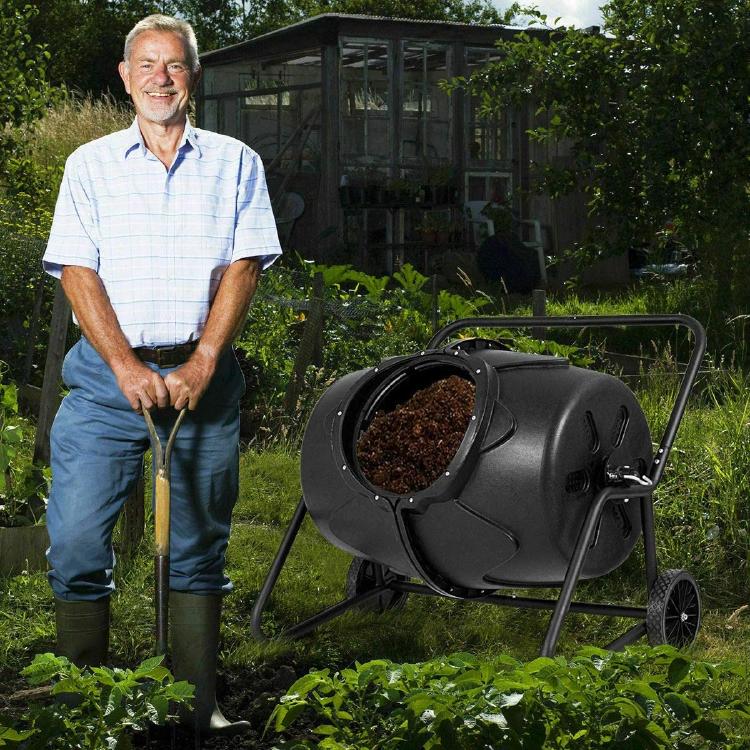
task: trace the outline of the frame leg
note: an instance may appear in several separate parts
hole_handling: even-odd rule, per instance
[[[647,589],[647,597],[650,593],[653,585],[657,577],[657,569],[656,548],[654,528],[654,522],[653,499],[651,495],[640,498],[646,573]]]
[[[561,629],[571,603],[574,590],[579,578],[588,549],[595,532],[596,526],[604,506],[611,496],[606,488],[597,495],[590,509],[580,533],[572,556],[570,561],[557,603],[554,608],[540,654],[544,656],[553,657]]]
[[[281,571],[307,512],[303,497],[300,501],[252,610],[251,617],[251,630],[257,641],[266,642],[271,639],[262,630],[261,617],[271,593],[275,586]],[[388,585],[383,581],[381,575],[381,580],[376,581],[376,586],[365,592],[328,607],[309,618],[283,631],[280,635],[289,638],[298,638],[310,632],[320,625],[330,620],[389,589]]]
[[[252,610],[251,617],[251,630],[255,638],[260,641],[270,640],[262,630],[261,619],[262,613],[279,576],[290,550],[296,538],[307,511],[303,496],[301,497],[289,526]]]

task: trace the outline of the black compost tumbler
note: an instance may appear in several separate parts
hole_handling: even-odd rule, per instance
[[[643,475],[652,461],[651,439],[643,412],[630,390],[615,377],[572,366],[563,358],[504,351],[494,342],[474,339],[445,349],[396,359],[345,376],[328,389],[315,408],[307,426],[301,454],[303,496],[313,521],[330,542],[355,556],[375,560],[396,573],[425,580],[442,593],[461,597],[484,596],[488,590],[511,586],[560,586],[592,497],[605,486],[607,474],[627,466]],[[401,496],[370,484],[360,471],[356,453],[357,440],[378,411],[388,412],[425,387],[454,374],[475,384],[475,409],[460,448],[442,476],[426,489]],[[639,503],[613,502],[601,518],[593,546],[588,551],[581,577],[590,578],[610,572],[627,558],[641,531]]]
[[[313,409],[305,433],[300,457],[303,497],[254,610],[253,631],[261,638],[260,615],[306,512],[328,541],[354,556],[347,583],[348,598],[287,631],[288,636],[302,635],[354,605],[382,610],[400,604],[410,592],[513,606],[554,610],[542,653],[552,655],[567,611],[631,617],[641,621],[608,647],[619,648],[647,634],[651,642],[683,646],[693,641],[701,619],[698,587],[686,570],[657,571],[651,494],[659,481],[705,349],[705,335],[699,323],[686,316],[613,316],[609,317],[512,319],[478,318],[456,322],[439,331],[425,351],[391,359],[346,375],[330,386]],[[664,436],[655,454],[648,423],[632,391],[617,377],[572,365],[564,358],[508,351],[500,342],[477,337],[439,346],[457,329],[495,326],[570,327],[609,325],[683,325],[692,332],[695,346]],[[356,444],[378,413],[391,411],[421,390],[452,375],[474,384],[474,408],[456,455],[432,484],[414,492],[397,493],[371,483],[360,468]],[[649,602],[647,608],[570,601],[577,580],[605,575],[623,563],[643,535]],[[501,595],[500,588],[562,587],[558,600]]]

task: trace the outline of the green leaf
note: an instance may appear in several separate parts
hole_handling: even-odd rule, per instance
[[[642,696],[643,697],[650,701],[659,702],[659,695],[649,684],[643,681],[633,681],[618,685],[618,691],[622,693],[630,693]]]
[[[323,674],[319,672],[312,672],[300,678],[293,683],[286,693],[286,697],[292,697],[297,696],[303,698],[312,690],[327,681],[327,674]]]
[[[516,706],[522,701],[524,697],[524,693],[520,692],[515,692],[507,695],[503,695],[500,700],[500,704],[502,708]]]
[[[195,693],[195,686],[188,682],[183,680],[172,683],[166,689],[167,693],[170,697],[188,699],[193,697]]]
[[[111,670],[103,667],[92,667],[91,671],[97,678],[100,683],[110,686],[114,686],[116,684]]]
[[[134,676],[141,676],[149,674],[153,669],[163,664],[164,659],[164,655],[158,655],[144,660],[134,671]]]
[[[283,705],[277,706],[278,712],[275,711],[275,722],[274,727],[277,732],[282,732],[289,728],[294,721],[300,716],[307,707],[305,703],[299,703],[289,706]]]
[[[682,657],[678,657],[673,660],[668,669],[668,680],[671,685],[677,685],[689,674],[691,665],[689,661]]]
[[[726,740],[726,736],[721,729],[719,725],[706,719],[702,719],[691,724],[691,729],[707,740],[718,742]]]
[[[18,731],[12,728],[0,725],[0,748],[9,742],[19,742],[27,739],[39,731],[35,729]]]
[[[327,736],[328,735],[334,735],[338,730],[338,728],[332,725],[320,725],[311,730],[316,734]]]
[[[669,692],[664,696],[663,700],[670,708],[678,719],[683,720],[693,720],[700,714],[700,707],[698,703],[683,695],[673,692]]]
[[[19,425],[4,425],[1,435],[3,442],[10,444],[17,444],[23,441],[23,433]]]

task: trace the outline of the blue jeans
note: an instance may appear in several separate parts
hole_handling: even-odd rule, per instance
[[[52,489],[46,517],[51,545],[47,552],[50,584],[56,596],[66,600],[94,600],[110,595],[114,589],[113,576],[115,557],[112,547],[112,532],[124,503],[140,475],[143,455],[150,445],[144,417],[134,412],[118,387],[113,372],[84,337],[67,354],[63,369],[63,380],[70,389],[57,414],[51,432]],[[187,414],[175,441],[171,462],[170,589],[195,593],[218,593],[231,591],[232,585],[224,573],[225,553],[229,537],[231,514],[237,497],[239,465],[239,400],[244,392],[244,379],[232,350],[222,356],[210,385],[196,409]],[[151,412],[163,446],[176,417],[176,412],[171,408]],[[174,369],[147,365],[164,376]]]

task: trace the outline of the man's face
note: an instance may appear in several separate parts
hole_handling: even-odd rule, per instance
[[[185,42],[177,33],[158,31],[147,31],[138,35],[133,42],[128,61],[120,63],[119,70],[127,92],[131,96],[138,116],[150,122],[163,125],[180,124],[184,121],[190,96],[199,76],[190,70]]]

